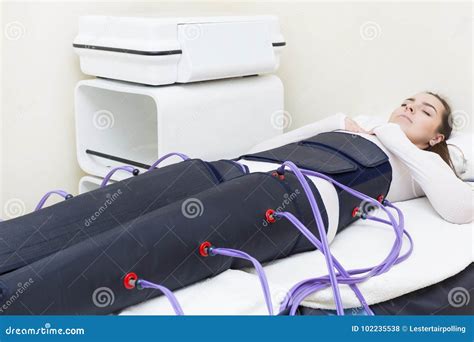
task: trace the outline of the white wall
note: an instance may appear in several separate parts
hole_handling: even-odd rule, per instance
[[[274,14],[280,16],[282,29],[287,42],[278,74],[284,82],[286,107],[292,118],[290,130],[338,111],[344,111],[352,115],[365,113],[385,116],[405,97],[421,90],[432,90],[447,95],[456,110],[465,112],[471,125],[464,129],[472,129],[472,33],[473,15],[471,3],[383,3],[262,2],[145,2],[74,2],[40,3],[2,2],[3,33],[2,62],[2,119],[0,146],[4,156],[0,161],[0,216],[31,211],[42,194],[54,188],[66,189],[76,193],[78,181],[82,175],[75,158],[75,145],[73,113],[73,90],[77,81],[85,77],[79,70],[78,58],[73,53],[71,43],[77,31],[77,16],[88,14],[166,16],[235,15],[248,14]]]

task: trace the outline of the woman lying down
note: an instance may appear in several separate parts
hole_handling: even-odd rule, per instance
[[[209,246],[234,249],[247,253],[260,262],[266,262],[315,248],[287,219],[276,219],[268,210],[290,212],[320,240],[319,228],[326,231],[328,241],[358,218],[357,211],[361,200],[320,177],[304,177],[320,210],[322,228],[313,214],[301,180],[297,174],[279,166],[288,159],[300,168],[326,175],[383,203],[384,199],[394,202],[426,195],[437,212],[447,221],[460,224],[473,221],[472,189],[456,176],[451,164],[445,141],[451,134],[449,122],[450,108],[443,99],[433,93],[420,93],[405,100],[392,114],[388,123],[372,122],[356,122],[340,113],[261,143],[245,155],[232,161],[228,160],[209,162],[193,159],[159,168],[154,167],[145,173],[78,196],[18,218],[0,223],[0,314],[108,314],[158,295],[158,291],[147,289],[137,292],[132,283],[136,276],[175,290],[220,273],[227,269],[250,266],[247,260],[221,256],[209,257]],[[106,305],[97,302],[97,290],[105,288],[113,295],[114,300]],[[11,301],[19,284],[35,283],[21,294],[21,301]]]
[[[422,92],[404,100],[392,113],[387,124],[373,117],[365,122],[356,122],[344,114],[340,113],[284,134],[257,145],[249,152],[256,152],[266,150],[289,143],[303,140],[322,132],[345,130],[358,134],[378,145],[389,158],[392,169],[392,183],[386,198],[392,202],[402,201],[426,195],[433,207],[443,219],[451,223],[462,224],[472,222],[474,215],[473,193],[470,186],[461,180],[457,175],[450,157],[446,141],[450,136],[452,131],[451,110],[447,102],[439,95],[429,92]],[[252,171],[261,171],[266,169],[262,164],[247,163]],[[330,201],[331,195],[329,190],[325,197]]]

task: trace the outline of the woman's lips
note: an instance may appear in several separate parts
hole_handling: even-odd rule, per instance
[[[406,119],[411,123],[413,123],[411,119],[407,116],[403,114],[399,115],[399,117],[402,117]]]

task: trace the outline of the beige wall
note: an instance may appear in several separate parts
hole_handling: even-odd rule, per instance
[[[141,16],[192,16],[274,14],[280,17],[282,30],[287,42],[278,74],[284,82],[286,108],[292,119],[290,130],[338,111],[356,114],[386,115],[403,98],[420,90],[432,90],[446,94],[463,118],[469,117],[470,126],[464,129],[472,129],[472,26],[474,17],[470,3],[398,3],[376,2],[363,3],[283,2],[182,2],[118,2],[74,2],[40,3],[2,2],[2,92],[0,132],[0,218],[12,214],[31,211],[42,194],[54,188],[67,189],[75,193],[82,173],[76,162],[73,111],[73,90],[77,81],[85,77],[79,70],[78,58],[73,53],[71,43],[77,31],[78,15],[94,14]]]

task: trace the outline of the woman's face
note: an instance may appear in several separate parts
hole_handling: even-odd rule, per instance
[[[419,148],[424,149],[429,146],[430,142],[434,145],[444,139],[444,136],[436,131],[441,124],[445,109],[441,101],[431,94],[423,93],[419,93],[403,101],[401,105],[394,110],[390,117],[389,122],[395,123],[399,124],[401,128],[413,144],[417,145]]]

